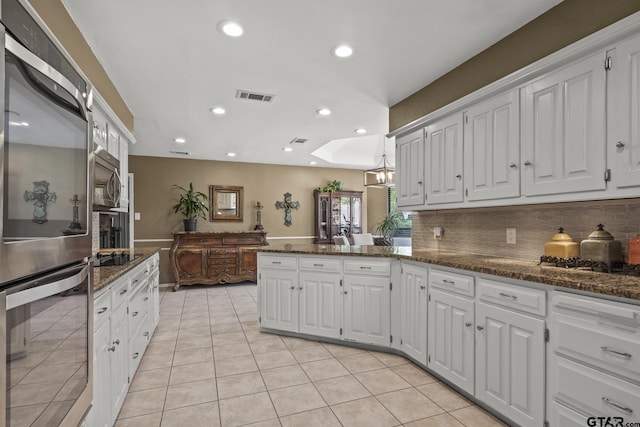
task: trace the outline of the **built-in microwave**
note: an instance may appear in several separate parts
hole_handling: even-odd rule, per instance
[[[100,146],[94,143],[94,192],[93,211],[107,210],[119,207],[120,194],[121,190],[120,163],[118,160]]]

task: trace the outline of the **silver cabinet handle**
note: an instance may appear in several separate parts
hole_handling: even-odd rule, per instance
[[[110,347],[106,350],[108,351],[115,352],[116,348],[116,346],[114,345]]]
[[[423,183],[423,181],[418,181],[418,185],[422,185]]]
[[[120,340],[118,339],[116,339],[112,344],[118,345],[120,344]]]
[[[139,313],[140,312],[136,311],[132,313],[133,318],[134,317],[138,315]]]
[[[134,279],[132,284],[134,285],[138,283],[140,281],[138,279]]]
[[[314,267],[324,267],[324,264],[313,264]]]
[[[612,406],[629,414],[633,413],[633,411],[631,408],[625,407],[621,405],[606,397],[601,397],[602,401],[611,406]]]
[[[621,142],[623,141],[619,141],[616,143],[616,147],[619,148],[623,148],[625,147],[625,143]]]
[[[371,267],[369,266],[360,266],[360,269],[363,270],[371,270]]]
[[[295,286],[291,286],[290,288],[291,290],[295,290]]]
[[[151,334],[149,332],[145,332],[144,331],[143,336],[147,337]]]
[[[441,281],[445,284],[453,286],[455,285],[455,281],[452,281],[444,279]]]
[[[419,289],[425,290],[426,288],[427,287],[423,285],[419,287],[421,288]]]
[[[119,295],[123,295],[129,291],[126,289],[124,289],[120,291],[119,294]]]
[[[272,265],[280,265],[283,263],[279,261],[272,261],[272,263],[271,261]]]
[[[473,324],[470,322],[466,322],[465,325],[467,327],[469,327]]]
[[[531,162],[527,160],[527,161],[524,162],[524,166],[531,166],[532,164]]]
[[[457,176],[456,174],[456,177],[459,181],[462,177],[462,175],[458,174]]]
[[[149,297],[146,297],[142,300],[144,301],[148,301],[149,299]]]
[[[605,346],[601,346],[601,349],[606,352],[611,353],[616,355],[621,356],[627,359],[631,359],[632,357],[632,355],[628,353],[624,352],[617,351],[609,348]]]
[[[108,310],[108,307],[103,307],[99,309],[97,313],[98,314],[102,314]]]
[[[303,287],[299,286],[301,287],[298,287],[298,290],[303,290]]]
[[[509,166],[510,168],[515,169],[517,168],[517,165],[514,163],[510,163]]]
[[[499,293],[500,296],[506,298],[510,298],[514,300],[517,300],[518,297],[514,295],[506,294],[508,293],[501,293],[503,292]]]
[[[145,269],[144,274],[148,274],[148,270],[146,270]]]
[[[477,328],[478,331],[481,331],[485,328],[482,326],[478,325]]]
[[[133,359],[137,359],[139,357],[139,353],[137,352],[133,354],[132,357]]]
[[[343,294],[346,295],[349,293],[347,291],[343,291]]]

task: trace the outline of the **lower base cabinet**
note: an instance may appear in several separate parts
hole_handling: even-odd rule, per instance
[[[427,366],[427,290],[428,269],[408,264],[402,267],[400,292],[401,296],[400,306],[401,326],[400,349],[415,360]]]
[[[337,274],[307,273],[300,273],[300,306],[299,332],[306,334],[332,338],[340,338],[340,334],[342,298],[341,276]]]
[[[390,278],[352,275],[344,275],[344,339],[370,344],[389,346],[390,342]]]
[[[545,372],[545,358],[544,321],[530,316],[479,301],[476,305],[476,373],[475,396],[480,400],[521,426],[539,427],[544,420]]]
[[[261,326],[268,328],[292,332],[298,332],[298,280],[296,271],[290,271],[270,270],[266,269],[261,271],[259,279],[260,287],[260,318]]]

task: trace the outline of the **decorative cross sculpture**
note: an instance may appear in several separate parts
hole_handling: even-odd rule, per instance
[[[25,201],[34,201],[33,222],[40,224],[47,222],[46,214],[47,216],[46,207],[48,202],[55,202],[57,197],[55,192],[49,192],[49,184],[46,180],[33,182],[34,186],[33,191],[25,191],[24,196]]]
[[[292,225],[291,209],[299,210],[300,204],[298,201],[294,202],[291,201],[291,193],[286,192],[288,193],[284,193],[284,202],[279,201],[275,203],[276,208],[281,209],[285,209],[285,216],[284,225],[288,227]]]

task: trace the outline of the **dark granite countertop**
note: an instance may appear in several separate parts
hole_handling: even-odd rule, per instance
[[[640,277],[636,275],[611,274],[578,269],[569,269],[557,267],[550,265],[538,265],[537,261],[504,258],[455,252],[423,249],[413,249],[409,247],[357,246],[344,246],[305,244],[286,244],[257,248],[259,252],[323,255],[365,256],[376,257],[389,257],[410,260],[509,278],[618,297],[632,299],[634,303],[640,303]]]
[[[113,281],[118,279],[137,266],[141,264],[160,250],[160,248],[138,248],[128,249],[109,249],[105,252],[111,252],[116,251],[120,252],[125,251],[129,251],[131,258],[135,253],[136,257],[133,260],[123,265],[111,266],[94,267],[93,272],[93,292],[95,293],[109,285]]]

